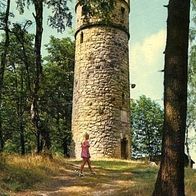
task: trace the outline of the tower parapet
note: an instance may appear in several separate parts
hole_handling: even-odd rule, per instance
[[[96,157],[127,158],[130,156],[130,99],[129,76],[129,65],[128,58],[129,54],[128,50],[129,30],[129,23],[128,19],[129,11],[129,0],[116,0],[116,4],[110,18],[110,22],[105,23],[103,19],[99,17],[93,17],[88,20],[85,19],[82,8],[78,3],[76,6],[77,21],[76,40],[75,65],[73,105],[72,122],[73,145],[74,155],[79,158],[81,148],[80,144],[84,133],[87,132],[90,134],[91,148],[91,156]]]
[[[85,17],[85,10],[84,12],[82,5],[81,7],[79,3],[77,3],[75,8],[76,12],[76,30],[77,28],[76,35],[80,30],[94,26],[101,26],[105,25],[110,26],[114,28],[119,28],[123,30],[128,33],[129,33],[129,13],[130,9],[129,4],[129,0],[117,0],[113,10],[110,16],[110,20],[106,22],[100,17],[99,16],[91,17],[87,19]]]

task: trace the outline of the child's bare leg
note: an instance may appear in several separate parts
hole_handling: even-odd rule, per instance
[[[91,172],[93,173],[93,171],[91,165],[90,159],[86,159],[88,160],[86,161]]]
[[[86,162],[87,162],[85,158],[83,158],[83,161],[81,165],[80,172],[82,173]]]

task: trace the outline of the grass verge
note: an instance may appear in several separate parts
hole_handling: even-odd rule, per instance
[[[43,156],[29,156],[9,155],[5,154],[0,156],[0,195],[3,196],[15,194],[21,195],[24,190],[27,196],[29,191],[30,192],[36,191],[36,193],[54,193],[51,195],[103,195],[122,196],[126,195],[137,196],[150,196],[154,187],[154,183],[156,179],[158,168],[150,166],[147,162],[119,160],[115,159],[99,160],[94,160],[92,164],[96,174],[95,176],[91,176],[87,168],[85,168],[85,176],[81,178],[77,176],[74,170],[80,167],[80,161],[64,159],[63,157],[55,157],[51,160]],[[186,196],[192,196],[196,195],[196,170],[186,169],[186,176],[185,180],[186,186]]]

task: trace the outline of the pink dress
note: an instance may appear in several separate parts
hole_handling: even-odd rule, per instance
[[[88,140],[85,140],[81,145],[82,150],[81,153],[81,157],[84,158],[90,158],[90,156],[89,149],[90,145]]]

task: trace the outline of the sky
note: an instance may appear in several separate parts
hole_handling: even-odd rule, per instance
[[[131,0],[130,26],[130,32],[131,36],[130,41],[130,73],[131,83],[135,83],[136,87],[131,90],[131,98],[136,99],[143,94],[151,98],[157,102],[162,106],[163,92],[163,72],[159,72],[159,70],[162,70],[164,66],[164,57],[163,52],[165,48],[166,35],[166,31],[167,9],[162,6],[168,4],[168,0]]]
[[[136,84],[136,87],[130,91],[132,99],[138,99],[140,95],[145,95],[149,97],[158,103],[162,106],[163,104],[163,72],[159,72],[164,68],[164,56],[163,52],[165,49],[166,35],[166,31],[167,9],[163,5],[168,5],[168,0],[130,0],[130,14],[129,18],[130,24],[130,39],[129,43],[130,71],[130,81],[132,84]],[[63,37],[70,36],[74,39],[74,22],[73,25],[73,29],[68,29],[62,34],[57,33],[55,29],[48,27],[47,22],[47,17],[51,12],[45,9],[44,16],[44,21],[43,44],[47,44],[51,35],[61,38]],[[33,21],[32,14],[32,7],[29,11],[28,9],[23,16],[19,15],[16,11],[15,20],[23,21],[30,17]],[[196,163],[196,150],[192,149],[191,153]],[[71,6],[73,10],[76,1],[72,1]],[[34,25],[28,29],[34,33]],[[46,56],[46,50],[42,48],[42,54]],[[13,2],[12,7],[14,11],[16,8]]]

